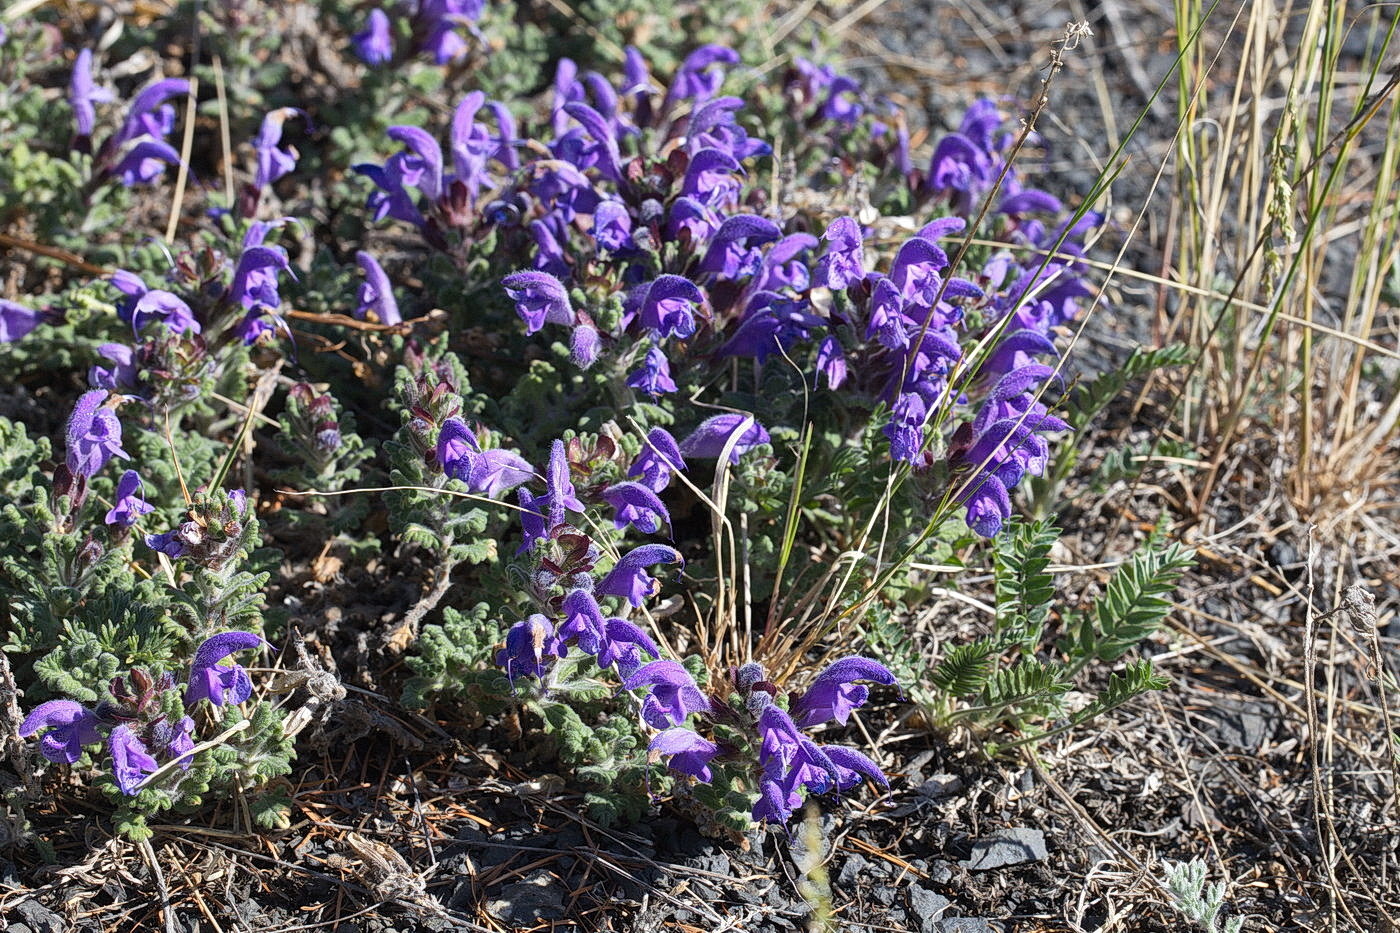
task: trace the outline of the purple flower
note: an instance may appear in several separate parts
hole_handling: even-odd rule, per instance
[[[536,476],[531,465],[517,454],[503,449],[482,450],[474,434],[461,419],[453,417],[444,421],[438,437],[436,448],[438,459],[448,477],[463,481],[474,491],[495,498]]]
[[[681,197],[672,205],[668,217],[666,231],[669,237],[680,240],[683,234],[689,236],[690,242],[696,244],[706,242],[721,225],[720,217],[714,209],[691,197]]]
[[[575,316],[566,290],[558,279],[548,273],[533,271],[521,271],[503,278],[502,283],[511,299],[516,302],[516,311],[526,324],[528,335],[540,330],[546,322],[568,326],[574,324]]]
[[[790,80],[789,88],[796,90],[804,103],[810,105],[825,94],[837,77],[833,68],[829,66],[820,66],[805,57],[798,56],[792,61],[796,72],[795,80]]]
[[[294,147],[278,148],[285,121],[292,116],[305,115],[299,108],[283,107],[265,114],[254,142],[257,158],[257,167],[254,184],[257,189],[265,188],[291,172],[296,166],[298,154]]]
[[[527,489],[522,488],[517,490],[517,501],[520,507],[517,513],[522,527],[522,545],[517,550],[517,554],[524,553],[530,550],[536,542],[546,538],[547,530],[543,509],[547,502],[547,496],[542,495],[538,497],[532,496]]]
[[[973,532],[984,538],[994,537],[1012,513],[1009,493],[1005,485],[993,474],[983,472],[969,479],[963,487],[965,491],[957,499],[966,505],[966,523]]]
[[[634,293],[637,297],[630,300],[636,308],[636,319],[641,327],[652,331],[661,337],[687,338],[696,331],[695,314],[703,302],[703,294],[695,283],[681,276],[666,274],[659,277]]]
[[[711,712],[710,702],[700,690],[693,677],[681,663],[671,660],[656,660],[640,668],[624,680],[623,688],[629,690],[651,687],[642,703],[641,713],[645,722],[658,729],[682,725],[690,714],[696,712]]]
[[[356,317],[364,318],[367,312],[372,312],[379,323],[389,325],[399,324],[402,320],[388,277],[372,255],[363,251],[356,251],[356,261],[365,277],[359,288]]]
[[[280,304],[280,295],[278,289],[278,271],[290,271],[290,261],[285,250],[278,246],[247,245],[245,240],[245,247],[236,266],[226,297],[251,311],[257,309],[275,310]]]
[[[620,530],[631,524],[644,534],[655,534],[662,525],[670,523],[669,513],[659,497],[647,486],[634,482],[620,482],[607,487],[602,493],[602,498],[616,509],[614,521],[615,527]]]
[[[39,313],[15,302],[0,299],[0,343],[9,343],[20,339],[35,329],[40,322]]]
[[[742,322],[730,339],[717,353],[721,356],[750,356],[762,362],[775,352],[789,348],[795,342],[808,339],[812,329],[823,326],[825,321],[809,312],[805,300],[792,298],[772,292],[760,291],[752,296],[745,310]]]
[[[158,534],[147,534],[144,539],[145,544],[154,551],[165,554],[172,559],[180,559],[189,555],[191,546],[199,544],[203,541],[203,531],[197,522],[187,521],[171,531]]]
[[[602,611],[593,595],[585,589],[572,589],[563,599],[561,605],[565,620],[558,630],[558,638],[561,644],[576,640],[581,650],[590,655],[596,655],[600,650],[606,637],[606,626]]]
[[[598,111],[582,102],[571,102],[565,105],[565,112],[579,122],[593,139],[594,143],[590,148],[589,157],[595,160],[598,171],[604,178],[614,181],[621,180],[620,156],[616,138],[616,131]]]
[[[100,741],[99,720],[95,713],[77,702],[69,700],[52,700],[40,704],[21,723],[19,734],[23,737],[32,736],[41,729],[48,729],[40,740],[40,752],[51,762],[72,764],[83,754],[83,746]]]
[[[540,159],[531,164],[528,191],[541,201],[562,223],[571,224],[579,214],[591,214],[601,201],[590,180],[578,167],[562,159]]]
[[[511,451],[499,448],[482,451],[479,477],[471,484],[474,490],[493,498],[498,498],[504,493],[517,486],[534,478],[535,474],[530,464],[523,458]]]
[[[109,737],[109,748],[112,758],[113,773],[119,788],[125,796],[133,796],[138,793],[141,784],[147,775],[157,770],[158,764],[136,733],[125,723],[113,729]]]
[[[960,479],[955,480],[955,501],[967,506],[966,522],[971,530],[983,537],[993,537],[1012,513],[1009,492],[1026,474],[1042,475],[1049,463],[1049,449],[1046,441],[1036,431],[1064,431],[1069,427],[1065,422],[1045,411],[1044,406],[1027,399],[1025,409],[983,427],[982,412],[972,423],[961,428],[967,438],[959,445],[956,436],[949,462]],[[994,413],[1004,401],[993,398],[989,406]],[[1015,382],[1007,390],[1015,389]]]
[[[110,396],[106,390],[96,389],[83,394],[77,402],[68,423],[66,432],[67,466],[74,476],[93,477],[100,471],[107,461],[113,458],[131,459],[121,446],[122,436],[121,424],[114,411],[102,405]]]
[[[819,346],[815,364],[818,372],[824,377],[829,388],[835,390],[844,382],[847,375],[847,365],[845,355],[840,343],[835,336],[827,336]]]
[[[357,164],[352,167],[354,171],[370,179],[377,189],[368,196],[366,205],[375,221],[379,222],[388,217],[406,222],[422,228],[427,225],[414,199],[406,189],[409,173],[406,166],[410,157],[404,153],[397,153],[389,158],[383,166],[370,163]]]
[[[901,245],[891,265],[890,280],[899,288],[901,297],[907,302],[922,308],[929,308],[943,281],[939,272],[948,266],[948,257],[942,249],[930,240],[914,236]]]
[[[755,278],[755,286],[761,290],[801,293],[807,291],[811,284],[811,276],[804,253],[816,248],[820,244],[816,238],[804,233],[795,233],[782,237],[763,257],[761,273]]]
[[[570,356],[574,363],[582,369],[587,370],[596,362],[601,352],[601,337],[598,330],[592,323],[581,320],[573,329],[570,342]]]
[[[680,445],[680,452],[687,457],[719,458],[736,436],[729,454],[730,463],[737,464],[741,454],[770,441],[768,433],[750,414],[730,413],[712,417],[701,423]]]
[[[821,110],[821,117],[852,126],[864,112],[864,108],[860,102],[862,90],[857,82],[848,76],[838,75],[832,82],[828,97]]]
[[[162,324],[175,334],[181,334],[187,331],[198,334],[202,329],[188,304],[175,294],[161,289],[151,289],[143,292],[130,305],[129,313],[133,331],[138,332],[151,320]]]
[[[859,784],[863,777],[867,777],[882,787],[889,788],[888,780],[879,767],[868,757],[859,751],[844,746],[822,745],[822,751],[835,767],[836,773],[836,785],[841,790],[846,790]]]
[[[94,364],[89,370],[89,381],[93,388],[105,389],[118,392],[131,388],[136,384],[137,371],[134,362],[134,350],[128,345],[115,343],[105,343],[97,348],[100,356],[113,364],[110,369]]]
[[[404,184],[418,188],[430,201],[437,201],[443,194],[443,156],[441,147],[431,134],[419,127],[403,125],[389,127],[385,134],[408,149],[401,163]]]
[[[194,720],[188,716],[183,716],[173,725],[165,721],[158,722],[152,729],[155,744],[163,749],[169,758],[178,762],[182,770],[188,770],[193,762],[189,754],[194,748],[193,732],[195,725]]]
[[[532,265],[536,271],[561,279],[568,277],[570,268],[565,256],[564,250],[555,234],[543,220],[537,219],[530,222],[528,230],[538,249]]]
[[[479,443],[472,432],[461,419],[453,417],[444,421],[438,435],[436,446],[437,458],[445,473],[450,477],[470,484],[481,450]]]
[[[618,201],[606,200],[599,204],[593,215],[592,235],[600,248],[611,253],[634,248],[635,244],[632,238],[632,220],[626,206]]]
[[[891,455],[894,460],[914,463],[920,455],[924,437],[924,424],[927,418],[927,405],[917,393],[904,393],[896,402],[888,423],[882,431],[891,443]]]
[[[865,335],[866,339],[875,339],[883,346],[891,350],[902,350],[908,347],[910,342],[910,329],[916,325],[903,311],[904,304],[897,287],[889,278],[881,276],[874,284],[870,301],[869,314]]]
[[[74,111],[77,137],[90,137],[95,128],[95,103],[110,102],[114,97],[111,91],[94,85],[91,75],[92,50],[85,48],[77,53],[69,85],[69,101]]]
[[[660,347],[652,346],[648,351],[641,366],[627,377],[626,384],[655,398],[663,394],[678,391],[677,386],[671,376],[668,359]]]
[[[550,457],[546,473],[546,485],[549,511],[548,515],[551,525],[563,524],[566,520],[565,511],[584,512],[584,506],[578,498],[571,477],[571,469],[563,440],[555,440],[552,444]]]
[[[1023,189],[1016,192],[1008,192],[1002,199],[997,209],[998,213],[1014,215],[1035,212],[1058,213],[1064,209],[1060,201],[1046,192],[1036,189]]]
[[[553,83],[552,116],[552,127],[556,136],[562,135],[567,125],[568,114],[565,108],[568,103],[585,100],[587,91],[577,78],[577,64],[571,59],[564,57],[557,64]]]
[[[713,778],[709,762],[721,751],[718,745],[705,739],[690,729],[674,727],[663,730],[655,736],[648,745],[648,761],[654,761],[664,756],[669,758],[668,766],[674,771],[691,776],[708,783]]]
[[[118,481],[115,494],[116,500],[114,506],[106,515],[105,520],[106,524],[127,527],[134,525],[140,517],[153,511],[155,507],[146,502],[141,492],[142,482],[138,473],[134,470],[126,470]]]
[[[762,255],[757,246],[777,240],[781,235],[781,229],[770,220],[752,214],[741,214],[728,217],[710,239],[707,250],[698,267],[698,271],[712,273],[723,279],[734,279],[751,275],[762,265]]]
[[[823,238],[829,245],[827,250],[819,260],[815,272],[815,282],[833,290],[843,289],[864,278],[863,236],[859,224],[850,217],[839,217],[830,224]]]
[[[682,182],[681,194],[709,207],[718,208],[723,205],[733,203],[742,189],[742,182],[735,175],[742,172],[739,162],[730,154],[715,148],[699,150],[691,159]]]
[[[639,477],[642,483],[654,492],[659,493],[668,486],[673,472],[687,469],[680,450],[671,434],[660,427],[649,430],[641,451],[634,460],[628,470],[628,477]]]
[[[1029,329],[1020,329],[1003,335],[981,364],[979,372],[985,376],[993,376],[1013,371],[1035,362],[1035,355],[1055,353],[1054,343],[1045,335]]]
[[[596,589],[598,595],[609,595],[625,598],[634,607],[640,607],[645,600],[660,590],[660,583],[646,574],[646,568],[662,563],[673,564],[684,564],[681,554],[670,546],[658,544],[647,544],[633,549],[619,559],[611,571],[601,580]]]
[[[960,213],[969,213],[977,197],[991,186],[997,174],[997,169],[992,157],[963,134],[953,133],[942,138],[936,147],[929,166],[928,184],[934,192],[948,195],[953,209]]]
[[[722,66],[737,64],[740,60],[738,53],[726,47],[714,44],[709,44],[700,47],[688,55],[677,71],[667,94],[667,102],[689,99],[700,101],[713,97],[723,83],[724,77]]]
[[[803,738],[791,716],[776,705],[768,703],[757,717],[756,726],[760,736],[759,762],[767,774],[777,776],[785,774],[801,756]]]
[[[508,109],[501,103],[487,100],[481,91],[473,91],[466,95],[455,109],[450,134],[450,144],[456,181],[465,185],[474,203],[477,192],[488,180],[486,165],[489,159],[496,158],[509,170],[515,170],[519,163],[514,149],[515,139],[515,122]],[[483,106],[495,117],[498,133],[493,136],[485,125],[476,121],[476,116]]]
[[[517,677],[526,676],[543,680],[549,668],[545,657],[563,657],[566,650],[555,635],[553,626],[547,618],[540,614],[534,614],[512,626],[507,634],[505,647],[497,652],[496,663],[505,669],[509,680],[513,683]]]
[[[205,640],[196,651],[185,693],[185,705],[190,708],[204,698],[216,706],[237,705],[248,699],[252,692],[252,683],[247,671],[236,663],[225,665],[217,663],[238,651],[259,648],[265,644],[263,639],[253,633],[234,631],[217,634]]]
[[[986,396],[972,424],[973,432],[979,434],[995,422],[1009,418],[1018,418],[1024,413],[1030,411],[1037,423],[1049,411],[1039,401],[1034,390],[1043,383],[1052,383],[1061,387],[1062,381],[1054,368],[1045,364],[1031,363],[1001,376]]]
[[[759,789],[760,795],[753,807],[751,815],[756,822],[767,821],[785,825],[789,822],[796,808],[801,805],[802,799],[796,791],[787,789],[777,779],[765,778],[760,781]]]
[[[432,54],[436,63],[440,65],[446,65],[459,58],[467,52],[468,48],[467,44],[455,30],[455,17],[448,14],[430,26],[423,48]]]
[[[367,65],[379,65],[388,62],[393,56],[393,39],[389,17],[382,9],[376,8],[370,12],[366,27],[363,31],[355,35],[352,40],[356,53]]]
[[[599,667],[603,669],[615,667],[622,678],[630,677],[640,665],[643,651],[654,659],[660,657],[660,650],[653,640],[640,628],[634,624],[618,617],[609,617],[604,624],[604,636],[600,643],[596,657]]]
[[[127,187],[132,187],[153,182],[163,174],[167,164],[180,164],[179,153],[165,141],[154,139],[142,139],[130,148],[109,172],[115,176]]]
[[[798,728],[808,728],[832,720],[844,725],[853,711],[861,707],[868,700],[869,689],[856,681],[869,681],[887,685],[895,684],[895,677],[887,668],[873,660],[858,656],[850,656],[832,663],[817,677],[805,693],[792,705],[791,714]]]
[[[183,79],[163,79],[142,91],[133,102],[118,133],[104,145],[105,149],[115,150],[132,140],[148,135],[156,139],[164,137],[173,127],[174,109],[163,104],[168,98],[189,93],[190,87],[189,82]],[[170,161],[178,161],[178,153]]]

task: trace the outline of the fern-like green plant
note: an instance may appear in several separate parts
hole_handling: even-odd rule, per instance
[[[1194,563],[1194,553],[1175,542],[1162,548],[1150,542],[1114,571],[1104,594],[1096,600],[1090,612],[1078,618],[1070,626],[1071,635],[1061,646],[1071,657],[1071,673],[1076,673],[1092,661],[1113,661],[1159,629],[1173,606],[1168,596],[1175,588],[1181,576]]]
[[[1047,523],[1016,521],[1006,527],[993,545],[995,619],[993,631],[981,639],[952,648],[927,676],[933,694],[925,699],[936,725],[964,725],[987,737],[986,750],[993,753],[1074,729],[1148,691],[1166,688],[1168,682],[1155,672],[1149,660],[1136,660],[1109,675],[1107,684],[1087,704],[1071,712],[1063,700],[1074,687],[1090,692],[1076,680],[1090,662],[1114,662],[1159,628],[1172,607],[1168,596],[1192,561],[1192,553],[1175,544],[1164,547],[1153,539],[1116,571],[1107,588],[1088,613],[1068,620],[1069,635],[1057,645],[1063,660],[1043,657],[1045,630],[1052,617],[1056,594],[1049,558],[1060,533]]]

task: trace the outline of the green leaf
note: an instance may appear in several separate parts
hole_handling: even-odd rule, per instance
[[[1030,654],[1039,645],[1055,594],[1053,576],[1049,571],[1050,553],[1059,536],[1058,530],[1045,521],[1027,522],[1018,520],[1008,525],[994,541],[994,572],[996,603],[996,628],[1008,641],[1019,645],[1023,654]]]
[[[1169,597],[1182,575],[1194,562],[1194,552],[1174,543],[1164,548],[1149,543],[1133,554],[1130,560],[1115,571],[1105,592],[1093,605],[1094,643],[1089,648],[1096,659],[1107,661],[1115,660],[1158,629],[1173,607]]]

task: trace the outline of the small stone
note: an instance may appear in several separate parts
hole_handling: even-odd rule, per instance
[[[951,774],[938,774],[920,784],[915,791],[919,796],[934,800],[953,795],[963,789],[963,784],[960,778]]]
[[[930,865],[927,871],[928,876],[928,880],[936,884],[945,884],[952,880],[953,876],[952,867],[950,863],[944,860],[935,860]]]
[[[987,920],[980,918],[958,917],[949,917],[940,921],[936,929],[936,933],[995,933],[994,929]]]
[[[13,915],[18,917],[35,933],[65,933],[70,927],[66,920],[60,915],[33,900],[25,900],[13,908]]]
[[[843,888],[854,887],[864,874],[868,873],[870,868],[870,861],[863,856],[857,853],[848,856],[836,876],[837,885]]]
[[[724,852],[712,852],[700,855],[688,860],[687,863],[691,866],[702,871],[711,872],[715,874],[727,876],[730,870],[730,859]]]
[[[1034,861],[1038,861],[1048,857],[1042,830],[1023,827],[1015,827],[996,832],[973,843],[971,858],[959,863],[970,870],[987,870]]]
[[[548,920],[561,920],[565,918],[565,892],[557,885],[549,872],[540,870],[526,877],[524,881],[506,886],[497,898],[487,904],[487,910],[500,921],[510,923],[532,923]]]
[[[938,924],[943,914],[950,905],[950,900],[937,893],[919,886],[908,887],[909,913],[914,923],[910,926],[916,926],[920,933],[938,933]]]

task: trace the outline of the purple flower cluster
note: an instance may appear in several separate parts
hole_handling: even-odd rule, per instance
[[[625,554],[608,573],[596,577],[593,566],[600,556],[597,547],[577,532],[563,532],[557,528],[551,544],[557,544],[556,555],[542,559],[532,582],[535,591],[550,594],[545,603],[551,607],[552,617],[539,612],[516,624],[507,632],[506,645],[497,655],[497,661],[513,682],[522,677],[538,678],[546,690],[554,660],[566,657],[573,645],[594,659],[601,670],[615,669],[629,690],[644,685],[632,679],[655,664],[643,666],[645,657],[660,658],[660,649],[643,629],[622,617],[605,615],[598,597],[619,596],[635,607],[660,588],[646,570],[657,564],[682,564],[679,553],[665,545],[642,545]]]
[[[1048,464],[1048,446],[1042,434],[1067,430],[1067,424],[1050,413],[1039,398],[1044,386],[1054,382],[1054,369],[1038,361],[1056,353],[1051,330],[1073,318],[1083,286],[1065,265],[1050,274],[1070,284],[1058,285],[1036,270],[1017,267],[1018,279],[1005,289],[1009,254],[995,255],[977,283],[946,275],[949,259],[937,240],[964,227],[960,217],[931,222],[897,250],[888,274],[861,271],[862,237],[853,219],[835,220],[825,236],[829,246],[817,267],[818,278],[839,293],[838,304],[858,328],[863,321],[864,342],[856,347],[862,383],[889,405],[890,415],[884,429],[894,459],[925,469],[933,460],[932,430],[955,405],[968,402],[967,390],[978,391],[983,401],[976,417],[959,428],[948,448],[948,464],[955,478],[955,501],[966,506],[968,526],[979,535],[993,536],[1012,512],[1008,492],[1026,475],[1042,475]],[[980,359],[967,358],[963,333],[966,312],[974,309],[989,321],[989,349]],[[1055,286],[1032,290],[1035,281]]]
[[[152,288],[138,275],[121,269],[111,274],[108,282],[121,296],[116,305],[118,318],[132,328],[131,343],[107,342],[96,348],[100,359],[88,372],[90,386],[139,398],[158,411],[167,411],[198,398],[208,377],[218,368],[221,353],[233,340],[245,344],[265,343],[291,333],[281,313],[280,277],[293,274],[286,249],[265,242],[272,230],[288,221],[273,222],[256,221],[249,224],[235,261],[211,250],[178,256],[162,287]]]
[[[174,529],[163,533],[146,535],[144,541],[148,547],[173,559],[185,559],[196,565],[215,571],[220,570],[236,557],[245,544],[245,534],[250,518],[247,496],[243,490],[235,489],[199,497],[189,507],[186,520]]]
[[[746,664],[733,673],[738,701],[723,721],[741,725],[755,748],[758,795],[752,813],[754,820],[786,824],[806,793],[818,794],[851,789],[867,778],[885,787],[887,780],[874,761],[855,749],[837,745],[819,745],[802,731],[832,721],[844,724],[867,700],[870,692],[864,681],[893,686],[895,678],[887,668],[872,660],[852,655],[830,664],[803,694],[791,698],[786,710],[778,700],[778,692],[759,663]],[[638,672],[625,686],[650,684],[654,692],[664,688],[663,699],[643,707],[644,719],[661,730],[652,740],[648,750],[653,759],[666,758],[672,770],[707,783],[713,779],[711,764],[719,757],[740,757],[740,749],[724,747],[683,726],[687,715],[671,716],[669,702],[677,712],[714,712],[710,701],[687,685],[684,669],[673,661],[657,661]]]
[[[40,704],[23,720],[19,732],[24,738],[40,734],[40,752],[53,763],[73,764],[82,756],[85,747],[106,741],[117,786],[127,796],[138,794],[146,778],[165,762],[177,762],[182,770],[190,769],[195,720],[187,714],[172,722],[161,710],[160,696],[167,690],[181,689],[186,713],[192,712],[203,699],[215,706],[238,705],[252,694],[252,683],[246,670],[237,663],[223,663],[235,652],[262,647],[266,643],[256,634],[236,631],[213,635],[198,647],[185,685],[180,689],[170,673],[154,678],[139,668],[113,680],[108,689],[109,697],[91,708],[72,700],[52,700]]]
[[[668,544],[643,544],[623,553],[606,572],[600,572],[601,548],[570,521],[593,501],[613,505],[618,529],[630,523],[649,533],[670,519],[658,494],[666,489],[674,473],[685,470],[684,455],[718,457],[741,446],[758,428],[751,417],[721,414],[679,445],[665,429],[653,428],[623,481],[581,485],[574,483],[615,463],[616,445],[604,438],[589,450],[579,441],[553,443],[542,494],[519,489],[526,546],[532,557],[528,593],[538,610],[510,627],[496,660],[513,685],[523,678],[538,680],[540,695],[547,697],[556,689],[560,662],[575,649],[594,660],[600,670],[615,670],[622,688],[637,695],[641,720],[657,732],[647,750],[652,761],[667,757],[672,770],[710,782],[716,757],[743,758],[742,752],[702,736],[691,724],[698,717],[733,726],[737,716],[752,733],[751,764],[760,793],[753,810],[754,819],[786,823],[803,794],[849,789],[867,777],[884,785],[884,776],[871,760],[851,748],[816,744],[801,732],[832,720],[843,724],[870,696],[866,683],[894,684],[894,676],[879,663],[855,656],[831,664],[802,695],[792,697],[785,709],[758,665],[748,665],[735,676],[742,702],[734,709],[704,691],[686,665],[664,656],[656,643],[641,627],[619,615],[608,615],[604,601],[611,597],[620,611],[641,607],[660,590],[649,568],[682,562],[681,554]],[[451,450],[464,428],[444,426],[438,448]],[[458,453],[480,455],[478,447],[463,443]]]
[[[468,45],[462,34],[463,29],[474,33],[473,23],[480,18],[485,8],[485,0],[403,0],[386,9],[377,7],[370,11],[363,30],[353,37],[352,43],[358,56],[370,66],[382,65],[392,60],[395,54],[395,32],[410,35],[415,50],[429,52],[438,64],[448,64],[461,58],[468,50]]]
[[[809,234],[789,234],[750,208],[745,162],[771,151],[766,143],[750,138],[738,122],[739,98],[717,96],[727,67],[738,62],[734,52],[719,46],[704,46],[688,56],[664,92],[655,85],[639,53],[629,49],[620,85],[562,59],[555,76],[552,112],[541,141],[523,139],[507,109],[474,91],[457,106],[446,151],[427,131],[411,126],[390,127],[389,137],[405,147],[382,164],[356,166],[376,186],[367,205],[376,219],[391,218],[418,226],[430,244],[446,249],[453,235],[475,237],[494,229],[502,241],[531,255],[531,266],[502,281],[529,334],[551,325],[569,328],[574,359],[585,369],[610,350],[625,352],[633,365],[626,384],[653,397],[676,391],[668,348],[703,340],[713,344],[718,312],[744,311],[747,324],[724,353],[766,355],[824,325],[792,300],[808,279],[802,255],[817,245]],[[603,333],[570,296],[575,282],[602,275],[623,294],[621,319],[614,333]],[[496,192],[490,203],[479,203],[484,190]],[[490,127],[477,117],[490,112]]]
[[[456,418],[447,420],[439,434],[438,449],[445,471],[486,492],[485,479],[474,479],[488,455],[499,453],[509,460],[513,474],[497,493],[516,485],[524,542],[520,552],[529,552],[534,568],[529,574],[529,595],[540,610],[512,626],[496,659],[513,683],[524,676],[541,680],[541,690],[548,691],[555,661],[567,656],[573,646],[594,659],[601,670],[613,670],[627,684],[648,659],[660,659],[660,649],[645,631],[621,615],[607,615],[602,601],[612,596],[620,607],[640,608],[661,586],[649,571],[655,565],[682,565],[681,554],[668,544],[644,544],[622,554],[605,573],[598,567],[603,550],[571,521],[587,509],[585,502],[612,506],[617,529],[632,525],[649,534],[658,531],[671,520],[659,494],[685,465],[674,439],[662,429],[654,429],[628,469],[626,479],[612,480],[621,470],[621,449],[606,435],[587,445],[580,439],[554,442],[543,474],[544,490],[537,493],[523,487],[537,474],[514,454],[482,450],[472,434]]]
[[[1044,435],[1068,429],[1039,399],[1047,387],[1056,383],[1055,369],[1040,360],[1056,356],[1053,333],[1079,315],[1079,300],[1091,293],[1082,279],[1080,239],[1103,219],[1091,213],[1074,225],[1051,230],[1029,214],[1061,212],[1060,202],[1043,192],[1023,187],[1003,160],[1010,138],[997,132],[1002,119],[994,104],[985,100],[972,107],[960,130],[939,142],[928,177],[916,180],[929,197],[944,197],[957,210],[968,212],[1001,181],[998,209],[1006,242],[1057,251],[1056,259],[1020,264],[1007,249],[994,253],[973,281],[949,275],[950,260],[939,240],[965,229],[961,216],[932,220],[898,248],[887,273],[867,271],[863,231],[853,218],[837,218],[823,236],[828,247],[815,265],[813,281],[835,292],[835,315],[848,319],[863,339],[848,350],[858,358],[859,384],[887,404],[890,414],[884,429],[893,457],[923,470],[942,450],[931,435],[954,407],[981,399],[977,415],[957,429],[946,448],[946,465],[953,484],[953,500],[967,508],[967,525],[979,535],[994,536],[1011,513],[1010,491],[1024,476],[1044,474],[1050,452]],[[967,320],[972,311],[983,322],[970,341]],[[980,340],[986,352],[972,359],[964,348]],[[822,347],[817,359],[834,360],[841,353]],[[843,382],[848,372],[843,364],[837,373]]]
[[[995,231],[1009,246],[1056,247],[1056,260],[1023,266],[1007,251],[996,252],[977,276],[956,277],[942,240],[966,229],[963,216],[934,218],[904,242],[881,272],[859,221],[840,216],[820,239],[764,216],[744,166],[771,148],[738,125],[742,100],[720,95],[725,69],[737,63],[735,52],[707,45],[688,56],[663,92],[654,82],[638,52],[629,49],[620,84],[561,60],[556,73],[550,119],[537,138],[521,137],[506,109],[473,92],[456,109],[449,143],[452,171],[434,137],[418,127],[394,126],[388,134],[405,148],[382,164],[357,167],[376,184],[368,204],[377,219],[391,217],[418,226],[430,244],[447,250],[454,237],[495,236],[498,247],[530,256],[530,266],[501,281],[529,335],[553,327],[569,330],[573,359],[584,369],[604,360],[626,372],[625,385],[654,400],[678,392],[684,364],[741,356],[762,363],[777,355],[811,360],[811,369],[825,386],[884,403],[891,457],[923,470],[941,462],[974,532],[993,535],[1010,513],[1009,492],[1024,476],[1044,472],[1048,449],[1043,435],[1066,429],[1038,399],[1046,384],[1041,361],[1054,355],[1054,330],[1077,316],[1084,286],[1076,241],[1101,220],[1091,214],[1072,229],[1049,230],[1040,217],[1062,213],[1058,199],[1022,184],[1006,160],[1013,141],[994,102],[974,104],[959,129],[939,142],[927,172],[908,171],[907,138],[895,132],[896,161],[922,202],[942,201],[965,216],[996,189]],[[873,136],[889,136],[858,84],[829,70],[800,60],[787,88],[801,111],[835,127],[868,126]],[[755,421],[730,444],[743,415],[710,418],[679,449],[685,456],[736,456],[769,438]],[[961,406],[981,403],[980,412],[958,438],[934,437]],[[485,109],[494,114],[494,132],[475,119]],[[987,352],[974,357],[964,349],[975,344]]]
[[[179,164],[179,154],[167,140],[174,127],[177,112],[169,100],[189,93],[189,83],[182,79],[165,79],[156,82],[141,92],[131,104],[121,126],[95,150],[95,174],[101,178],[115,178],[128,187],[154,182],[162,175],[167,164]],[[75,116],[75,135],[73,147],[81,152],[93,152],[92,136],[96,125],[96,104],[113,101],[115,97],[111,90],[97,86],[92,77],[92,52],[84,48],[76,56],[70,82],[68,99]]]

